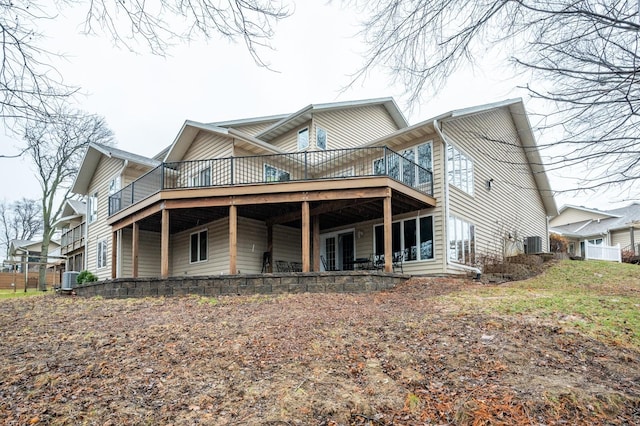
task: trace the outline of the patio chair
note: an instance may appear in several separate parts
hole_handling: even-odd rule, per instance
[[[300,262],[290,262],[289,265],[290,272],[302,272],[302,263]]]
[[[373,255],[373,261],[372,263],[373,269],[378,270],[384,269],[385,263],[384,259],[384,255]]]
[[[271,261],[272,263],[271,256],[271,252],[264,252],[263,254],[262,267],[262,273],[265,273],[270,271],[271,267]]]
[[[399,268],[401,273],[403,273],[403,267],[404,253],[405,252],[401,251],[400,252],[396,252],[393,256],[392,262],[393,266],[393,271],[396,272],[396,268]]]
[[[276,267],[278,272],[290,272],[290,269],[289,264],[287,261],[277,260],[274,262],[276,263]]]

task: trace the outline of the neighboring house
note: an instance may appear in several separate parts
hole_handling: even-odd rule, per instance
[[[550,220],[550,231],[563,236],[569,241],[568,251],[572,256],[584,257],[586,243],[597,245],[615,246],[619,244],[622,250],[632,250],[636,255],[640,255],[640,207],[640,203],[634,203],[624,207],[605,211],[570,205],[563,206],[560,210],[558,215]]]
[[[502,256],[510,242],[536,236],[548,248],[547,217],[558,214],[521,99],[458,110],[409,126],[392,98],[370,100],[311,105],[292,114],[212,123],[185,122],[172,144],[151,159],[94,143],[88,149],[72,190],[87,199],[86,267],[102,279],[115,277],[207,275],[261,273],[265,257],[271,259],[268,272],[277,261],[299,264],[302,271],[352,269],[358,258],[377,259],[386,271],[392,271],[394,261],[403,263],[404,274],[431,274],[476,272],[484,256]]]
[[[21,240],[15,239],[10,241],[7,261],[15,269],[21,272],[34,272],[39,270],[44,260],[40,258],[42,241],[40,240]],[[55,264],[59,263],[60,254],[59,250],[60,244],[52,240],[49,244],[49,253],[48,258],[45,264]]]
[[[58,220],[54,226],[61,231],[61,244],[60,251],[61,255],[66,256],[67,260],[65,267],[66,271],[81,271],[85,269],[84,258],[85,260],[86,217],[86,204],[84,201],[71,199],[66,201],[62,211],[62,217]]]

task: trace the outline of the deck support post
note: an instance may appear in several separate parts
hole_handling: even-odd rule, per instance
[[[302,272],[310,272],[310,222],[309,201],[303,201],[302,204]]]
[[[162,278],[168,277],[169,273],[169,233],[170,229],[169,224],[170,218],[168,209],[162,209],[161,230],[161,274]]]
[[[233,275],[237,274],[237,205],[230,205],[229,208],[229,273]]]
[[[385,197],[383,201],[384,229],[384,268],[385,272],[393,272],[392,253],[392,200],[390,195]]]
[[[139,225],[138,221],[133,223],[132,238],[132,268],[131,275],[134,279],[138,277],[139,253]]]
[[[268,274],[273,272],[273,258],[274,260],[273,251],[273,225],[268,223],[267,228],[267,250],[270,254],[270,261],[268,265],[267,270]]]
[[[113,279],[117,278],[117,264],[118,256],[117,252],[118,242],[118,231],[113,231],[112,234],[111,267],[111,278]]]
[[[316,214],[313,218],[312,240],[313,254],[313,272],[320,272],[320,216]]]

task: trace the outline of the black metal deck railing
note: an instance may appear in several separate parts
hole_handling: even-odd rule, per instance
[[[163,163],[109,197],[109,216],[162,190],[257,184],[269,184],[291,181],[323,180],[350,177],[387,176],[431,196],[433,195],[433,175],[429,165],[420,165],[392,150],[385,147],[360,148],[267,155],[235,157]]]

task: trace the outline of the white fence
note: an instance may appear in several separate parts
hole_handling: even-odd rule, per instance
[[[621,262],[621,252],[620,243],[615,246],[597,245],[586,243],[585,246],[585,259],[603,260]]]

